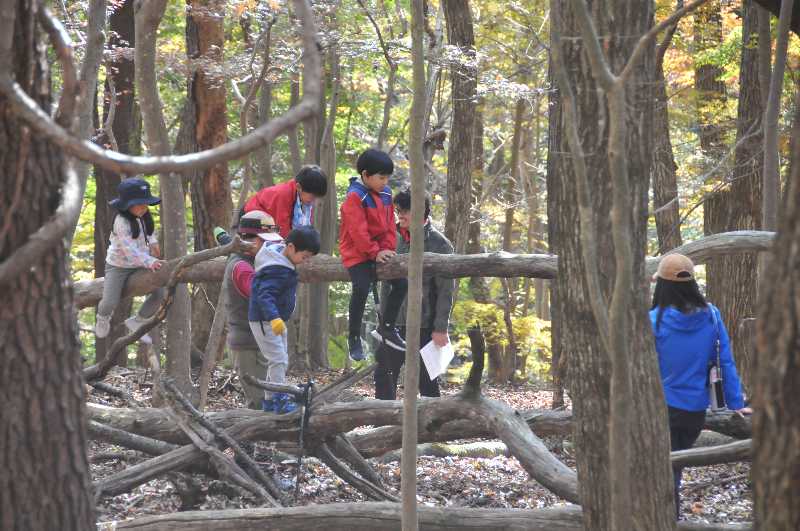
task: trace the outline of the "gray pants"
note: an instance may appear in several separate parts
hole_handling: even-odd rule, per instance
[[[249,384],[244,381],[244,375],[249,375],[258,379],[265,379],[267,372],[268,362],[265,356],[261,353],[259,349],[237,349],[231,348],[231,352],[238,361],[238,372],[241,384],[247,400],[247,407],[251,409],[256,409],[260,410],[262,406],[261,400],[266,397],[263,389]]]
[[[98,305],[97,312],[100,315],[106,317],[110,316],[118,305],[120,301],[122,293],[128,278],[141,268],[123,268],[114,266],[106,263],[102,299]],[[139,310],[138,315],[144,318],[150,317],[158,308],[165,295],[165,289],[162,287],[150,292]]]
[[[287,333],[276,336],[273,332],[269,322],[256,322],[250,321],[249,324],[261,353],[266,359],[267,364],[266,377],[267,382],[284,384],[286,381],[286,371],[288,366]],[[272,398],[273,393],[266,391],[265,396],[268,400]]]

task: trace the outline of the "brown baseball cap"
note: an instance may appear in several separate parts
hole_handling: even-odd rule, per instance
[[[694,264],[687,256],[675,253],[666,255],[660,260],[655,277],[677,282],[687,282],[694,279],[693,273],[694,269]]]

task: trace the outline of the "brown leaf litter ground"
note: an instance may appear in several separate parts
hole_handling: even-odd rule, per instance
[[[561,505],[566,503],[530,478],[514,457],[501,456],[491,458],[439,457],[419,456],[416,469],[419,503],[432,506],[533,509]],[[97,522],[127,519],[145,515],[164,514],[189,509],[201,510],[247,508],[259,506],[250,498],[239,496],[224,483],[199,475],[193,475],[200,496],[182,499],[175,485],[176,478],[158,478],[138,487],[129,493],[101,499],[97,508]],[[752,493],[749,478],[749,463],[684,469],[681,507],[683,518],[699,522],[739,522],[752,520]],[[367,501],[364,496],[346,484],[315,458],[305,458],[299,496],[296,505]],[[97,480],[144,460],[146,456],[111,445],[91,441],[88,448],[93,479]],[[499,386],[484,384],[483,392],[487,397],[504,402],[517,409],[546,408],[550,406],[551,392],[531,386]],[[241,407],[243,403],[238,380],[229,370],[220,368],[215,371],[209,396],[209,410],[222,410]],[[116,369],[104,381],[126,391],[144,405],[149,405],[152,381],[143,369]],[[266,471],[293,483],[297,465],[292,462],[272,463],[270,449],[259,445],[255,457]],[[400,462],[382,463],[372,458],[372,463],[390,493],[400,496]],[[574,460],[571,444],[546,441],[558,457],[574,469]],[[92,389],[88,401],[120,407],[128,407],[129,403]],[[371,377],[352,387],[350,399],[373,398]],[[323,384],[340,375],[340,370],[314,374],[317,384]],[[460,389],[459,385],[443,384],[443,395],[456,394]]]

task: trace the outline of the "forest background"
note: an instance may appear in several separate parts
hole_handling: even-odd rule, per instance
[[[425,148],[428,188],[433,198],[433,223],[453,237],[456,225],[470,223],[469,238],[461,248],[471,252],[503,250],[514,253],[548,253],[548,120],[555,93],[548,71],[549,3],[540,1],[497,2],[477,0],[461,16],[474,34],[474,55],[449,44],[444,6],[427,2],[429,113]],[[336,184],[335,204],[340,205],[358,153],[370,146],[391,152],[397,169],[391,184],[396,191],[408,185],[407,130],[412,96],[408,5],[390,0],[314,2],[325,69],[322,114],[245,160],[231,162],[183,180],[187,253],[214,246],[210,228],[229,225],[231,211],[240,200],[244,174],[252,173],[251,190],[292,178],[302,163],[320,163]],[[159,29],[157,54],[158,84],[171,145],[177,154],[212,147],[233,139],[297,103],[301,94],[300,42],[294,22],[284,1],[170,2]],[[677,201],[663,201],[670,194],[653,175],[651,211],[647,253],[652,256],[715,231],[712,206],[729,191],[744,163],[733,153],[742,142],[737,136],[737,110],[740,104],[743,50],[755,49],[758,42],[742,43],[744,8],[749,2],[715,0],[680,22],[662,59],[667,114],[657,112],[655,134],[667,130],[667,161],[677,182]],[[463,355],[467,350],[466,328],[477,320],[483,324],[489,346],[490,376],[496,381],[550,380],[552,354],[548,280],[461,279],[450,334]],[[131,153],[146,153],[133,81],[132,55],[133,21],[131,2],[108,2],[110,29],[99,78],[94,120],[100,144]],[[326,296],[326,304],[301,304],[295,335],[298,366],[314,368],[346,364],[345,337],[349,283],[332,283],[315,291],[314,301]],[[83,208],[71,250],[74,279],[83,280],[103,275],[104,254],[113,213],[105,203],[115,195],[120,175],[94,168],[90,173]],[[471,209],[468,220],[454,197],[448,200],[448,176],[463,171],[449,141],[454,109],[453,78],[475,84]],[[211,284],[190,285],[193,353],[204,351],[220,289]],[[791,38],[780,113],[779,148],[788,154],[790,116],[799,79],[800,43]],[[70,33],[79,56],[86,51],[86,2],[58,2],[53,8]],[[94,308],[80,311],[82,354],[89,362],[104,355],[105,343],[93,337]],[[657,20],[672,12],[676,2],[657,1]],[[336,253],[336,227],[328,227],[328,252]],[[658,231],[655,212],[674,216],[661,224],[670,228]],[[248,96],[253,103],[244,121],[241,114]]]

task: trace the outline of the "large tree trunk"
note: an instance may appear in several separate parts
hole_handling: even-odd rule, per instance
[[[742,54],[739,79],[740,83],[737,120],[736,144],[730,189],[720,197],[720,201],[725,201],[729,204],[721,210],[727,214],[727,219],[722,219],[714,232],[760,229],[761,225],[761,202],[763,155],[763,131],[760,127],[764,109],[759,79],[757,39],[758,23],[757,7],[749,0],[743,3]],[[712,270],[721,273],[721,278],[709,283],[709,294],[720,309],[731,338],[732,347],[745,391],[751,390],[752,345],[744,327],[745,319],[754,317],[757,281],[757,257],[754,253],[740,256],[720,258],[712,262]],[[725,289],[724,294],[715,290]]]
[[[722,74],[721,67],[711,64],[697,64],[695,68],[696,105],[698,116],[698,136],[703,159],[700,166],[706,174],[720,163],[726,148],[721,112],[726,100],[726,86],[719,78]],[[736,313],[737,299],[734,294],[741,285],[734,289],[729,263],[725,264],[723,260],[712,260],[707,265],[707,298],[719,307],[732,336],[737,331]],[[719,186],[726,172],[715,172],[707,178],[707,183],[715,185],[715,190],[707,197],[703,207],[705,235],[724,232],[734,214],[735,207],[732,200],[730,188]],[[694,35],[695,53],[704,53],[719,47],[722,42],[722,21],[720,0],[711,0],[696,11],[694,18]],[[743,49],[743,62],[746,53]],[[744,285],[750,284],[751,278]]]
[[[187,56],[193,66],[188,81],[187,99],[194,114],[194,130],[192,152],[215,148],[227,142],[226,76],[223,72],[224,22],[225,2],[221,0],[186,0],[187,7],[186,22]],[[191,175],[191,193],[195,252],[217,246],[213,236],[213,227],[218,226],[225,227],[229,224],[233,208],[227,163],[221,163]],[[192,301],[192,344],[202,348],[206,345],[215,309],[210,301],[218,301],[220,288],[219,284],[208,284],[197,291]]]
[[[141,121],[135,99],[134,66],[131,56],[123,52],[132,52],[135,44],[133,0],[127,0],[110,13],[109,49],[113,52],[107,64],[103,113],[103,123],[108,122],[111,102],[115,102],[112,126],[113,140],[106,134],[102,134],[102,142],[112,149],[129,154],[140,154]],[[94,261],[95,277],[104,277],[106,253],[115,212],[108,202],[117,196],[117,186],[123,176],[95,165],[94,171],[96,182],[94,238]],[[131,312],[131,299],[124,299],[114,312],[111,332],[107,338],[95,338],[95,354],[97,362],[105,359],[107,350],[117,339],[128,332],[121,325]],[[124,357],[119,360],[122,365],[126,362]]]
[[[447,173],[447,208],[445,222],[445,234],[453,244],[457,253],[462,253],[466,249],[468,236],[468,224],[464,218],[464,213],[469,211],[471,195],[473,140],[476,105],[477,79],[477,72],[474,66],[475,44],[471,12],[469,2],[462,0],[444,0],[443,4],[449,44],[459,48],[464,57],[451,68],[451,95],[453,110],[453,116],[450,130]]]
[[[135,51],[135,75],[137,91],[141,108],[146,141],[151,155],[167,155],[171,151],[161,108],[161,103],[157,88],[155,64],[157,30],[166,7],[166,0],[153,0],[146,3],[135,4],[135,25],[137,45]],[[186,284],[178,284],[167,320],[166,373],[174,379],[180,391],[189,397],[192,392],[189,357],[191,345],[190,326],[191,304]],[[162,226],[164,235],[163,252],[166,258],[172,259],[186,255],[186,218],[185,197],[181,178],[163,173],[160,177]]]
[[[576,423],[577,463],[585,529],[599,530],[612,529],[617,516],[629,517],[633,529],[673,529],[675,525],[671,497],[672,483],[667,455],[669,450],[664,402],[646,309],[648,285],[644,275],[647,216],[647,192],[651,161],[652,101],[651,88],[655,79],[653,44],[646,47],[641,61],[633,69],[626,85],[627,99],[603,110],[598,105],[598,90],[584,45],[585,33],[580,33],[577,12],[583,3],[554,3],[551,8],[551,28],[564,34],[559,52],[567,86],[573,86],[576,117],[564,112],[563,104],[557,127],[572,126],[586,154],[587,178],[591,199],[589,221],[594,218],[598,264],[585,263],[581,235],[589,226],[577,207],[579,172],[570,156],[572,145],[563,133],[558,144],[551,144],[550,152],[556,166],[549,173],[548,192],[552,246],[556,244],[559,255],[559,273],[554,286],[557,293],[554,320],[560,320],[561,356],[567,356],[570,389]],[[586,268],[599,267],[599,284],[608,292],[616,275],[615,266],[623,249],[613,249],[611,218],[612,178],[619,179],[609,171],[610,155],[624,153],[629,182],[628,190],[616,189],[616,193],[628,194],[631,209],[621,213],[621,224],[629,224],[632,274],[630,285],[619,286],[634,303],[625,308],[612,308],[612,319],[624,315],[626,346],[631,355],[626,361],[634,400],[627,402],[628,418],[637,418],[636,436],[628,441],[629,453],[611,469],[610,448],[609,423],[619,411],[611,412],[611,356],[617,358],[619,330],[613,330],[613,348],[607,350],[600,338],[606,331],[599,329],[593,308],[607,303],[592,299],[585,275]],[[618,73],[626,63],[638,38],[652,25],[653,3],[648,1],[633,11],[626,0],[591,2],[589,9],[598,34],[603,36],[602,48],[612,71]],[[619,110],[622,104],[628,110],[611,118],[625,120],[623,146],[615,146],[619,151],[610,152],[609,113]],[[629,492],[630,514],[611,515],[611,502]],[[611,483],[621,468],[629,478],[623,486]]]
[[[800,385],[800,313],[800,250],[797,244],[800,239],[800,114],[796,113],[793,130],[792,167],[775,245],[775,255],[769,267],[766,277],[777,281],[763,283],[764,292],[759,307],[758,336],[758,355],[754,360],[755,375],[753,404],[755,411],[753,421],[754,445],[752,474],[754,490],[755,519],[758,529],[774,531],[788,531],[800,528],[800,504],[797,499],[800,488],[800,446],[797,442],[800,437],[800,411],[796,397],[797,390]]]
[[[548,242],[549,252],[555,254],[562,253],[559,240],[560,230],[555,222],[561,210],[561,202],[567,200],[562,191],[558,201],[556,195],[556,188],[561,178],[561,164],[559,160],[551,155],[553,148],[559,149],[566,141],[562,134],[562,99],[558,90],[550,90],[548,94],[549,113],[548,118],[548,152],[546,170],[546,181],[547,197],[546,202],[548,225]],[[550,372],[553,384],[552,408],[557,409],[564,406],[564,396],[567,374],[567,355],[562,343],[562,322],[557,318],[552,318],[551,323],[551,365]],[[553,316],[566,315],[567,308],[561,304],[556,283],[551,283],[550,290],[550,310]],[[555,87],[556,83],[551,56],[549,61],[548,76],[549,85]]]
[[[658,237],[659,250],[665,251],[682,245],[677,180],[677,165],[674,159],[669,126],[668,98],[663,66],[665,52],[672,38],[673,27],[659,47],[656,59],[656,83],[654,87],[655,104],[654,115],[654,136],[652,177],[653,199],[653,207]]]
[[[0,372],[0,398],[3,409],[0,431],[0,528],[12,530],[47,529],[83,531],[94,527],[94,505],[90,491],[90,476],[86,450],[85,409],[80,354],[67,249],[63,239],[58,237],[41,257],[31,262],[22,274],[11,278],[0,288],[6,296],[0,312],[0,346],[3,368]],[[75,170],[54,145],[33,137],[27,124],[18,119],[5,98],[0,96],[0,200],[4,212],[0,219],[0,264],[5,265],[36,231],[52,219],[64,193],[78,194]],[[50,76],[45,33],[36,21],[40,2],[21,0],[5,3],[0,14],[0,32],[3,36],[0,63],[30,97],[48,113],[51,106]]]

